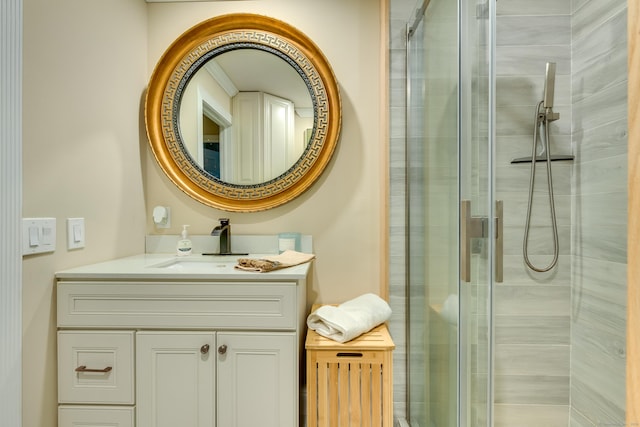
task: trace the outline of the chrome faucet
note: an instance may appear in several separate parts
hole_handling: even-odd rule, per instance
[[[216,226],[212,231],[210,235],[219,237],[219,255],[231,254],[231,229],[230,222],[228,218],[219,218],[220,225]]]

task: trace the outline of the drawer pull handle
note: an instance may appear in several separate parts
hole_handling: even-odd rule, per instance
[[[209,344],[206,344],[202,346],[200,350],[201,354],[206,355],[209,351],[210,347]]]
[[[226,345],[222,345],[218,348],[218,352],[221,356],[222,355],[226,354],[227,350],[227,346]]]
[[[363,353],[355,352],[340,352],[335,355],[338,357],[363,357]]]
[[[77,372],[84,373],[106,373],[110,372],[113,368],[110,366],[108,366],[103,369],[90,369],[85,366],[85,365],[83,365],[78,367],[74,370]]]

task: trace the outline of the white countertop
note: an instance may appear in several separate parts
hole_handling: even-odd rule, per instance
[[[238,258],[254,258],[259,259],[266,255],[262,254],[215,256],[192,255],[185,257],[179,257],[173,254],[143,254],[79,267],[61,271],[56,273],[56,279],[73,280],[87,279],[134,280],[144,280],[148,279],[159,280],[248,280],[255,281],[294,280],[305,279],[311,264],[310,262],[265,273],[246,271],[234,268]]]

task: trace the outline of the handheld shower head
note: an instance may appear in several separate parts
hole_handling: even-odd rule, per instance
[[[544,90],[543,97],[543,108],[552,108],[554,100],[554,90],[555,82],[556,66],[556,62],[546,62],[546,73]]]

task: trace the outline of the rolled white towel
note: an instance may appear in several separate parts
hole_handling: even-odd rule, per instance
[[[307,326],[321,335],[325,337],[341,343],[349,341],[387,321],[391,315],[391,309],[386,301],[374,294],[369,293],[360,296],[336,306],[325,305],[312,312],[307,319]]]
[[[458,325],[459,301],[457,294],[450,294],[446,299],[443,304],[442,309],[440,313],[442,317],[448,321],[452,325]]]

